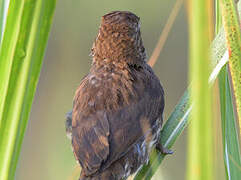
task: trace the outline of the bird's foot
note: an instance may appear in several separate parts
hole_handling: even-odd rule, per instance
[[[165,155],[169,154],[173,154],[173,151],[168,149],[169,148],[165,148],[161,143],[159,143],[156,145],[156,149],[161,152],[161,153]]]

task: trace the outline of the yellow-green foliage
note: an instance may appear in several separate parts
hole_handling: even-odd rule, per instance
[[[44,0],[40,1],[32,0],[24,0],[20,1],[10,1],[4,32],[0,49],[0,129],[0,180],[9,180],[14,179],[15,171],[28,119],[41,67],[44,52],[46,45],[55,6],[55,0]],[[5,16],[2,16],[1,22]]]

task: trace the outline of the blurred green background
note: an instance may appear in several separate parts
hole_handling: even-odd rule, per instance
[[[91,63],[91,58],[89,55],[92,44],[96,36],[100,21],[100,17],[111,11],[118,10],[128,10],[138,15],[141,19],[141,28],[143,41],[149,57],[157,42],[164,25],[175,2],[174,0],[169,1],[153,0],[146,1],[130,0],[115,1],[107,0],[98,1],[96,0],[85,1],[81,0],[59,0],[57,4],[55,15],[48,45],[37,91],[35,97],[28,127],[25,136],[22,150],[17,170],[16,180],[67,180],[71,175],[76,164],[71,148],[70,140],[66,137],[65,128],[65,114],[71,110],[74,93],[79,84],[81,79],[89,70]],[[165,45],[154,68],[154,70],[159,77],[164,87],[166,103],[165,110],[165,119],[167,118],[183,93],[187,86],[188,31],[185,8],[182,7]],[[166,158],[162,164],[160,170],[162,179],[169,180],[181,180],[185,178],[186,148],[186,136],[185,132],[177,141],[173,149],[174,154]],[[220,179],[224,178],[222,170],[218,172]]]

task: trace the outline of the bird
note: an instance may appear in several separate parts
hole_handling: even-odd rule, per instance
[[[75,93],[72,111],[67,114],[66,128],[67,134],[72,138],[72,146],[75,158],[82,168],[79,180],[119,180],[126,179],[141,168],[145,164],[149,161],[149,155],[152,149],[155,148],[164,154],[171,154],[172,152],[164,147],[161,143],[160,135],[163,121],[164,101],[164,91],[159,79],[155,74],[151,67],[147,64],[147,55],[143,43],[140,30],[140,18],[132,12],[126,11],[114,11],[102,16],[98,34],[91,49],[92,63],[89,73],[82,79],[80,84]]]

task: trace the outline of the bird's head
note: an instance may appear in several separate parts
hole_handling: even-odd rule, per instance
[[[114,11],[103,16],[101,22],[101,28],[108,28],[110,33],[117,33],[115,32],[123,33],[127,33],[131,34],[138,33],[140,30],[140,18],[138,17],[134,14],[130,12],[126,11]]]
[[[106,59],[113,61],[144,61],[146,58],[146,54],[145,49],[143,45],[140,30],[140,18],[134,14],[130,12],[126,11],[114,11],[103,16],[101,20],[101,24],[99,30],[99,32],[95,41],[92,48],[92,53],[94,60],[100,61]]]

